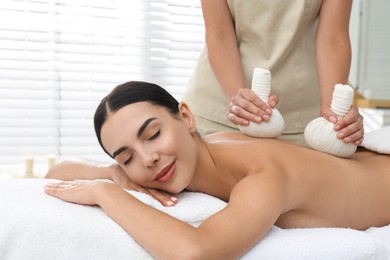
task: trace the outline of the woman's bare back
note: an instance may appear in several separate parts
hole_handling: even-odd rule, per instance
[[[289,199],[289,208],[277,220],[276,225],[287,228],[300,227],[348,227],[356,229],[365,229],[371,226],[382,226],[390,223],[390,208],[383,205],[390,205],[390,156],[376,153],[360,148],[353,157],[348,159],[340,158],[299,146],[280,141],[265,139],[255,139],[233,133],[220,133],[207,136],[206,139],[216,151],[216,159],[224,161],[225,166],[222,170],[239,178],[244,178],[249,175],[269,171],[277,171],[282,173],[288,184],[286,194]],[[229,172],[229,169],[237,169],[234,164],[240,164],[241,172]]]

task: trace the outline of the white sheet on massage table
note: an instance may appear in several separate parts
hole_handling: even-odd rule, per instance
[[[98,207],[83,206],[62,201],[44,194],[43,187],[48,179],[18,179],[0,181],[0,259],[7,260],[27,260],[35,259],[39,260],[86,259],[153,259],[150,255],[140,246],[118,225],[111,219]],[[342,260],[351,259],[390,259],[390,226],[370,229],[366,231],[359,231],[348,229],[329,228],[309,229],[281,229],[274,226],[262,241],[252,248],[242,259],[338,259]],[[179,195],[180,203],[174,207],[169,208],[163,207],[155,200],[144,194],[133,192],[131,193],[146,203],[195,226],[199,225],[205,218],[221,209],[226,205],[223,201],[204,194],[189,192]]]

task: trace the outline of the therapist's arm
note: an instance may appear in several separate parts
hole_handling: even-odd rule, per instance
[[[233,19],[230,12],[228,4],[226,0],[202,0],[202,8],[206,32],[206,43],[208,54],[209,63],[220,86],[227,100],[231,101],[230,106],[226,108],[228,115],[228,119],[235,124],[244,125],[248,125],[250,120],[259,123],[264,120],[268,122],[271,112],[270,107],[259,98],[255,94],[245,83],[240,54],[238,48],[238,44]],[[270,99],[272,100],[271,105],[273,108],[277,103],[277,97],[273,96]]]
[[[362,142],[364,133],[363,124],[363,119],[358,110],[354,105],[343,119],[338,120],[335,114],[330,109],[331,101],[334,87],[336,83],[348,84],[349,73],[351,62],[351,47],[349,35],[349,22],[352,5],[352,0],[324,0],[321,7],[320,11],[318,28],[316,40],[316,51],[318,75],[320,85],[321,101],[321,115],[333,123],[335,123],[335,129],[338,137],[346,143],[353,142],[358,145]]]

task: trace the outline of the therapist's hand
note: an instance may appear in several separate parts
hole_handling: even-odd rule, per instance
[[[348,112],[343,118],[338,120],[336,115],[332,110],[331,112],[330,106],[323,106],[321,109],[321,115],[329,121],[334,124],[334,129],[337,133],[337,137],[345,143],[349,143],[353,142],[356,145],[360,145],[363,141],[364,136],[363,117],[359,112],[358,108],[356,106],[352,106]]]
[[[279,98],[274,95],[269,96],[268,104],[264,102],[250,89],[245,88],[239,90],[236,96],[232,97],[228,108],[227,117],[232,123],[245,126],[249,124],[250,120],[256,123],[260,123],[263,121],[269,121],[272,111],[271,109],[276,107],[277,103],[279,102]]]

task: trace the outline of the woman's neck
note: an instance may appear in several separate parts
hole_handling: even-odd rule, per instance
[[[231,190],[236,182],[232,184],[231,176],[220,170],[222,169],[219,168],[217,149],[214,148],[212,144],[205,142],[201,137],[196,137],[195,141],[197,148],[197,166],[195,171],[194,176],[190,184],[187,188],[187,190],[202,192],[214,196],[218,197],[226,201],[230,200],[229,199]]]

